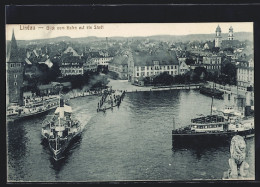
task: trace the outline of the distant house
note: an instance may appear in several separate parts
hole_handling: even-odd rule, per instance
[[[55,94],[54,93],[54,86],[52,84],[48,84],[46,85],[39,85],[38,87],[40,96],[41,95]]]
[[[189,70],[190,68],[189,67],[185,62],[186,58],[185,60],[180,60],[179,58],[179,74],[181,75],[186,74]]]
[[[63,53],[66,54],[72,54],[70,55],[75,56],[79,57],[80,56],[73,48],[69,46]]]
[[[98,52],[91,52],[88,54],[87,54],[89,58],[90,58],[99,66],[108,66],[109,62],[114,58],[107,53],[107,52],[100,51]]]
[[[203,49],[204,50],[209,50],[213,48],[214,46],[214,42],[210,41],[209,41],[205,43],[204,42]]]
[[[53,65],[53,64],[49,58],[48,58],[44,61],[37,62],[40,64],[46,64],[50,69]]]
[[[96,72],[97,70],[97,63],[93,60],[95,59],[89,58],[87,60],[86,58],[84,65],[83,63],[83,68],[84,72],[89,71],[91,71]]]
[[[25,72],[24,72],[26,76],[30,77],[30,78],[41,75],[41,71],[39,69],[36,64],[26,64],[25,67]]]
[[[108,66],[108,70],[112,72],[116,72],[115,73],[119,75],[117,76],[121,79],[126,80],[128,79],[128,56],[126,55],[117,55],[117,57],[116,55]]]
[[[203,62],[202,60],[203,67],[205,67],[207,71],[207,72],[216,73],[220,74],[221,68],[221,56],[213,55],[211,56],[207,56],[203,57]]]

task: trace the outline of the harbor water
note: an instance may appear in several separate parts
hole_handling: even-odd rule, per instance
[[[221,179],[224,171],[229,169],[228,160],[230,157],[229,144],[223,145],[214,145],[206,147],[201,147],[179,148],[172,147],[172,141],[173,117],[174,119],[176,128],[188,125],[191,118],[197,117],[201,114],[205,115],[210,114],[211,101],[211,97],[200,94],[198,90],[169,90],[167,91],[139,92],[127,93],[126,94],[120,106],[105,112],[96,112],[97,104],[100,99],[96,96],[81,97],[70,100],[70,104],[76,117],[84,126],[84,130],[80,138],[76,139],[66,152],[63,159],[57,162],[53,159],[48,147],[41,143],[41,123],[47,116],[41,116],[19,121],[11,122],[7,123],[7,177],[9,182],[86,182],[105,181],[168,180],[175,181],[206,180],[210,179],[217,180]],[[246,140],[247,146],[247,155],[246,160],[249,164],[250,175],[254,177],[255,165],[255,148],[254,137]],[[221,108],[234,102],[234,95],[229,99],[226,93],[223,100],[214,99],[214,107]]]

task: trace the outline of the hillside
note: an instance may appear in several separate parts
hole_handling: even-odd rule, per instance
[[[108,38],[110,40],[128,40],[126,39],[133,40],[142,40],[147,39],[164,41],[173,42],[178,42],[199,41],[213,41],[215,36],[215,34],[192,34],[190,35],[158,35],[143,37],[123,37],[117,36]],[[104,37],[97,37],[93,36],[77,38],[73,38],[66,36],[61,36],[61,37],[33,40],[17,40],[19,46],[20,45],[25,45],[35,43],[39,43],[43,44],[48,43],[54,43],[63,41],[66,42],[72,42],[87,43],[104,40],[107,39]],[[253,33],[247,32],[239,32],[234,34],[235,36],[235,40],[243,41],[246,40],[253,41]],[[228,35],[227,33],[222,33],[222,40],[226,40]]]

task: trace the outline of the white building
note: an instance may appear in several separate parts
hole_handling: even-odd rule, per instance
[[[179,74],[182,75],[187,73],[190,69],[188,65],[187,65],[185,61],[187,59],[185,58],[179,58]]]
[[[254,87],[254,62],[253,58],[251,58],[247,61],[241,61],[237,66],[237,85],[239,89],[243,90],[247,90],[247,87],[251,87],[250,86]]]
[[[139,78],[146,77],[150,77],[155,75],[159,75],[161,73],[166,72],[171,75],[175,76],[179,74],[179,62],[177,58],[176,53],[173,51],[168,51],[158,50],[158,51],[150,53],[144,52],[132,52],[129,58],[128,68],[129,70],[128,80],[133,84],[137,82],[138,82]]]
[[[62,76],[77,75],[83,75],[84,72],[83,67],[83,59],[79,58],[81,57],[73,56],[65,56],[67,57],[63,58],[61,64],[60,69]]]

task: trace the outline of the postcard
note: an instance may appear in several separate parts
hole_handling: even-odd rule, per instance
[[[255,180],[255,139],[254,110],[254,57],[253,22],[199,22],[195,23],[82,23],[60,24],[6,24],[6,109],[7,183],[28,182],[84,182],[161,181],[170,182],[181,181],[236,180]]]

